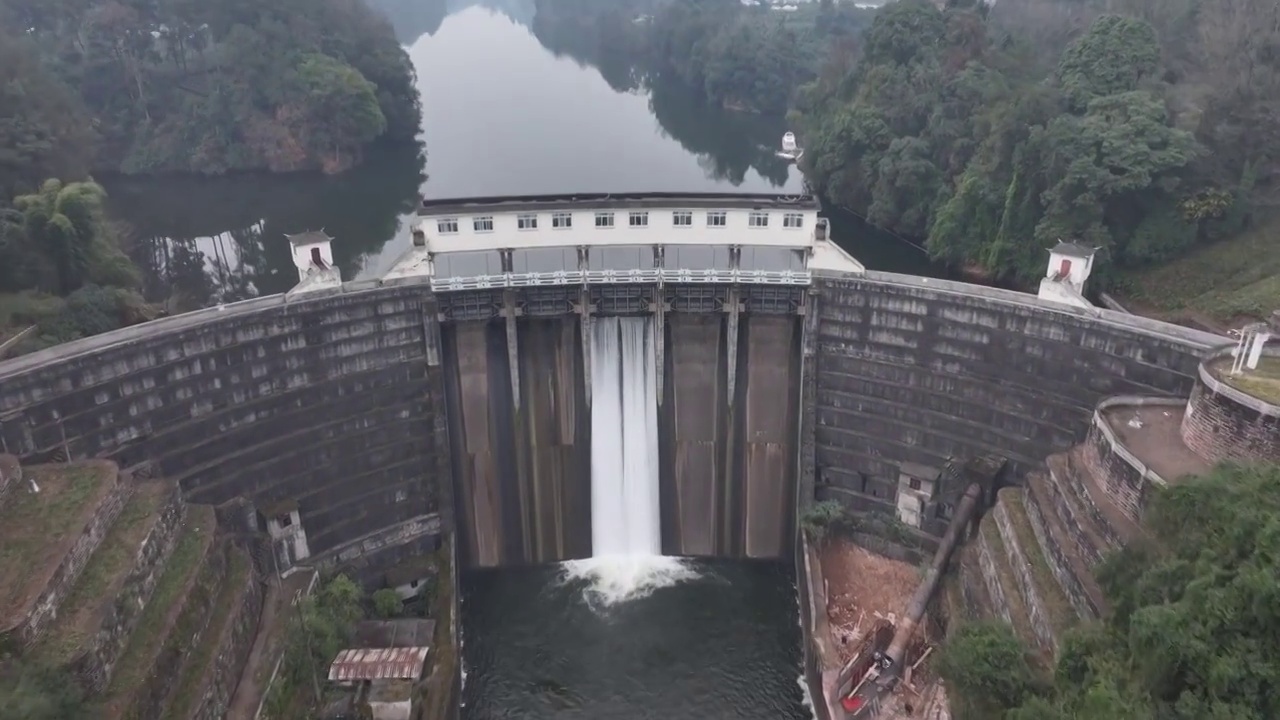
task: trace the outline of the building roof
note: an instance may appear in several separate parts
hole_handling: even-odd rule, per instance
[[[768,193],[693,193],[647,192],[643,193],[591,193],[477,197],[438,199],[422,198],[418,215],[429,216],[443,216],[478,212],[524,212],[547,211],[564,208],[578,209],[707,208],[721,209],[794,207],[799,210],[820,210],[819,201],[813,195],[788,195]]]
[[[900,473],[919,480],[928,481],[936,481],[941,473],[941,469],[919,463],[907,461],[899,463],[899,469]]]
[[[1089,258],[1096,254],[1097,249],[1088,247],[1077,243],[1071,242],[1060,241],[1057,245],[1049,250],[1057,254],[1081,258]]]
[[[326,234],[323,229],[316,231],[307,231],[295,234],[286,234],[287,239],[295,246],[314,244],[332,241],[334,239]]]
[[[391,679],[415,680],[421,677],[429,649],[426,646],[388,649],[354,648],[341,651],[331,665],[328,676],[329,681],[342,682]]]

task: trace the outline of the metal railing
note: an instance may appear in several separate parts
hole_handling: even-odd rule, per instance
[[[614,284],[729,284],[806,286],[812,284],[812,272],[798,271],[658,269],[633,269],[629,270],[604,270],[510,273],[457,277],[434,277],[431,281],[432,290],[438,292],[532,287]]]

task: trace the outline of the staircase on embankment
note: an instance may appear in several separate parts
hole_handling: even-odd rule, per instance
[[[93,716],[107,720],[211,720],[224,718],[257,630],[265,586],[244,540],[219,533],[214,507],[187,504],[172,481],[132,478],[107,461],[90,461],[22,467],[15,457],[0,455],[0,576],[6,579],[0,594],[0,648],[21,663],[55,668],[82,688]]]

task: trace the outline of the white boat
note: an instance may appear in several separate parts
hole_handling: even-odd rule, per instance
[[[783,135],[782,142],[782,149],[775,154],[779,157],[791,160],[798,160],[804,155],[804,150],[798,147],[794,133],[788,131]]]

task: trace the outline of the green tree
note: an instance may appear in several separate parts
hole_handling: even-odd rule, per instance
[[[53,178],[46,181],[37,193],[16,198],[15,207],[21,212],[24,237],[33,257],[40,259],[34,263],[36,286],[67,294],[92,280],[98,261],[108,261],[118,269],[121,265],[119,249],[107,238],[103,213],[104,190],[94,182],[63,183]]]
[[[965,624],[946,643],[936,660],[936,667],[940,675],[965,698],[973,702],[987,713],[998,713],[1020,705],[1037,690],[1037,680],[1027,657],[1027,652],[1007,624],[1000,622]]]
[[[1280,465],[1237,466],[1228,464],[1217,467],[1207,474],[1155,492],[1143,518],[1145,535],[1111,556],[1099,568],[1098,579],[1112,603],[1112,616],[1065,635],[1059,654],[1052,693],[1027,700],[1005,716],[1007,720],[1258,720],[1280,717],[1280,696],[1273,690],[1280,681],[1280,647],[1273,641],[1280,631],[1280,489]],[[992,684],[1006,682],[1005,674],[984,666],[953,667],[979,648],[960,645],[945,650],[944,675],[951,672],[966,689],[1006,697],[1004,689]]]
[[[0,667],[0,706],[6,719],[19,720],[87,720],[90,716],[83,705],[81,694],[77,685],[60,673],[21,662],[8,661]]]
[[[1161,68],[1161,48],[1154,29],[1150,24],[1138,19],[1116,15],[1104,15],[1096,20],[1084,36],[1067,48],[1059,64],[1056,75],[1070,104],[1074,109],[1082,110],[1095,98],[1137,90],[1143,82],[1154,77]]]
[[[396,591],[390,588],[383,588],[372,594],[372,600],[374,611],[377,616],[384,619],[389,619],[397,617],[403,613],[404,605]]]
[[[319,158],[326,167],[345,168],[353,164],[362,147],[377,138],[386,128],[386,119],[378,104],[375,86],[354,68],[327,55],[311,54],[303,57],[296,68],[296,84],[293,90],[294,103],[299,107],[298,122],[295,132],[311,156]]]

